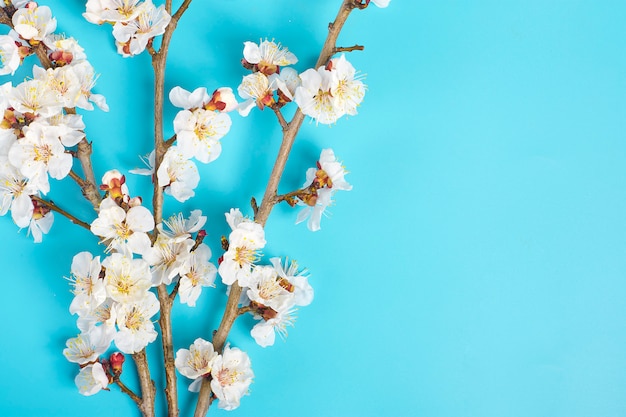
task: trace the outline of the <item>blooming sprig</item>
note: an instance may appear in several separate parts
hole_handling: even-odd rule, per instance
[[[307,227],[312,231],[316,231],[320,230],[321,215],[325,214],[326,210],[333,202],[333,197],[336,191],[341,190],[347,191],[353,188],[344,178],[347,173],[341,162],[337,160],[332,149],[324,149],[321,153],[316,168],[309,168],[306,173],[306,179],[302,189],[286,194],[280,197],[280,201],[285,201],[292,206],[300,205],[304,207],[299,213],[296,220],[296,224],[308,220]]]
[[[202,377],[210,375],[213,363],[218,355],[211,343],[201,338],[197,338],[191,346],[187,349],[180,349],[176,352],[175,359],[175,366],[180,373],[186,377],[191,379],[196,380]],[[194,390],[193,385],[190,390]]]
[[[156,8],[151,0],[146,0],[141,7],[137,8],[141,10],[135,19],[125,22],[117,21],[113,28],[113,35],[116,42],[118,53],[125,57],[137,55],[144,51],[156,36],[162,35],[170,21],[172,17],[166,12],[164,4]]]
[[[218,271],[224,284],[230,285],[237,281],[240,286],[244,287],[248,285],[254,266],[260,258],[260,250],[266,245],[265,234],[262,226],[252,220],[243,217],[239,209],[232,209],[226,215],[227,220],[232,230],[228,239],[228,249],[222,257],[222,261],[219,266]]]
[[[298,62],[297,57],[286,48],[283,48],[282,45],[273,41],[264,40],[257,44],[253,42],[244,42],[243,58],[242,62],[243,66],[255,72],[260,72],[268,76],[280,72],[281,67],[294,64]]]
[[[188,349],[180,349],[176,352],[175,365],[179,373],[193,380],[189,387],[189,391],[198,392],[204,378],[211,377],[211,389],[219,401],[218,407],[227,410],[232,410],[238,407],[242,396],[246,394],[254,376],[251,367],[250,359],[246,353],[237,348],[232,348],[227,344],[221,354],[217,354],[211,342],[198,337]]]
[[[231,89],[226,87],[217,89],[210,97],[205,87],[196,88],[192,93],[179,87],[174,87],[169,94],[170,100],[175,106],[184,109],[177,113],[173,123],[180,155],[184,158],[194,158],[203,163],[213,162],[221,154],[221,147],[220,140],[229,132],[232,122],[228,112],[234,110],[237,106],[237,102]]]
[[[52,17],[51,9],[46,6],[38,6],[36,2],[32,1],[25,4],[25,7],[19,7],[12,17],[12,21],[15,31],[19,34],[21,38],[27,40],[32,45],[36,45],[43,40],[48,35],[54,32],[56,28],[56,19]]]
[[[238,88],[238,93],[245,101],[239,105],[238,111],[243,116],[247,116],[253,107],[257,107],[262,110],[266,107],[281,107],[286,103],[293,100],[293,95],[298,85],[300,85],[300,80],[295,70],[285,66],[298,63],[297,57],[279,44],[266,40],[258,44],[251,42],[245,42],[244,46],[242,63],[244,67],[252,71],[252,73],[244,76]]]
[[[127,57],[138,55],[150,46],[155,37],[163,34],[171,18],[163,5],[156,7],[151,0],[142,1],[138,0],[87,0],[86,9],[82,16],[91,23],[100,24],[107,22],[113,24],[113,34],[118,51],[122,56]]]
[[[303,83],[295,91],[295,101],[304,114],[314,119],[317,123],[328,124],[333,124],[341,117],[347,114],[352,115],[356,114],[356,107],[362,102],[365,92],[365,86],[356,74],[354,67],[347,61],[344,53],[338,58],[331,59],[328,64],[317,69],[309,69],[299,75]]]
[[[287,334],[287,326],[293,326],[295,319],[295,307],[308,305],[312,302],[314,294],[313,289],[308,282],[306,271],[299,269],[297,262],[287,260],[283,263],[280,258],[270,258],[271,266],[258,266],[254,269],[246,295],[250,301],[249,307],[256,320],[260,320],[251,331],[251,335],[260,346],[265,347],[273,345],[275,341],[276,332],[284,339]]]

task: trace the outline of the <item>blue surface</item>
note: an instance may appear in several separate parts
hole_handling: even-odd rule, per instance
[[[266,255],[295,257],[310,270],[316,297],[312,305],[301,309],[286,342],[263,350],[247,335],[251,320],[238,321],[229,341],[250,353],[256,378],[235,416],[416,416],[605,417],[626,415],[626,49],[626,4],[622,1],[392,1],[388,9],[370,8],[352,15],[339,42],[344,45],[364,44],[367,48],[348,57],[367,76],[368,92],[357,116],[340,120],[333,128],[304,124],[280,190],[297,188],[322,147],[332,147],[348,168],[353,191],[338,194],[331,218],[322,219],[322,230],[315,234],[293,224],[296,213],[285,206],[277,208],[268,222]],[[135,405],[115,389],[87,398],[78,395],[73,380],[77,368],[61,355],[66,339],[75,335],[75,319],[68,312],[71,295],[66,281],[73,254],[83,250],[98,251],[94,237],[58,217],[51,233],[36,247],[7,218],[1,219],[4,294],[0,309],[0,409],[2,416],[135,416]],[[244,73],[239,64],[244,41],[270,37],[285,44],[300,58],[299,71],[313,63],[339,0],[253,2],[241,0],[205,3],[195,0],[174,36],[166,87],[236,87]],[[96,90],[106,95],[112,111],[86,113],[87,134],[94,143],[97,174],[114,167],[124,171],[138,166],[137,155],[150,151],[152,77],[148,55],[126,60],[116,55],[108,26],[97,27],[81,19],[84,1],[42,1],[52,7],[61,31],[78,38],[100,76]],[[209,217],[209,239],[216,254],[219,236],[228,232],[222,214],[231,207],[246,209],[251,195],[260,199],[281,136],[272,113],[254,110],[247,120],[234,116],[232,132],[222,140],[223,154],[215,163],[201,167],[203,181],[195,198],[181,205],[167,202],[168,212],[201,208]],[[188,347],[198,335],[207,338],[220,320],[213,307],[225,304],[224,286],[204,291],[195,310],[175,304],[175,348]],[[86,202],[63,195],[78,190],[69,180],[53,183],[52,199],[86,217],[94,215]],[[131,190],[149,197],[145,179],[132,177]],[[192,415],[194,395],[183,394],[182,415]],[[180,392],[184,394],[188,380],[179,379]],[[209,415],[226,415],[214,406]],[[167,117],[173,118],[176,110],[168,106]]]

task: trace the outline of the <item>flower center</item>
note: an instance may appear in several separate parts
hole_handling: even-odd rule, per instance
[[[142,326],[145,320],[143,315],[140,310],[135,307],[134,306],[127,316],[125,322],[126,327],[131,330],[138,331]]]
[[[257,254],[255,250],[243,246],[235,248],[236,250],[234,259],[239,265],[241,267],[252,264],[259,259]]]
[[[33,148],[34,152],[34,160],[37,161],[42,162],[47,165],[49,161],[53,155],[52,151],[49,145],[43,145],[41,146],[36,146]]]

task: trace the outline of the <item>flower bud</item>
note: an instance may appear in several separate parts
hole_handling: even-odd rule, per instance
[[[122,369],[125,358],[124,354],[120,352],[115,352],[110,355],[109,360],[110,366],[112,371],[115,376],[119,375],[122,373]]]

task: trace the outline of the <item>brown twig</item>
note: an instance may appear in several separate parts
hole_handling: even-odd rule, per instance
[[[155,413],[154,405],[155,403],[155,393],[156,391],[154,383],[151,378],[146,355],[145,349],[132,355],[134,361],[137,369],[142,395],[141,402],[138,406],[141,412],[144,417],[154,417]]]
[[[249,306],[245,306],[243,307],[238,308],[238,315],[242,315],[247,313],[249,312],[253,312],[256,310]]]
[[[169,299],[173,302],[179,290],[180,284],[180,279],[175,283],[174,287],[169,295]]]
[[[53,211],[58,213],[69,219],[71,222],[88,230],[91,230],[89,224],[79,219],[73,215],[62,209],[53,202],[45,200],[37,196],[31,196],[31,199],[35,200],[41,205],[46,207]]]
[[[294,191],[280,195],[275,196],[275,202],[278,203],[285,201],[287,201],[291,199],[299,196],[303,194],[303,193],[310,192],[310,188],[308,188],[310,187],[304,188]]]
[[[263,197],[262,203],[255,217],[255,221],[264,227],[276,202],[278,186],[294,141],[304,119],[304,114],[298,109],[292,119],[283,131],[283,139]],[[361,4],[359,0],[344,0],[334,21],[329,26],[329,32],[314,69],[326,64],[333,54],[339,34],[350,13]],[[213,338],[213,345],[216,352],[221,352],[231,328],[239,313],[238,304],[243,289],[235,282],[231,287],[223,318]],[[211,391],[210,382],[205,379],[202,383],[198,397],[194,417],[205,417],[211,402]]]
[[[120,377],[113,377],[113,382],[119,386],[122,392],[126,394],[136,403],[139,408],[141,408],[142,404],[142,399],[125,385],[119,378]]]
[[[341,52],[350,52],[358,50],[358,51],[362,51],[364,50],[364,46],[360,45],[353,45],[355,46],[345,47],[337,47],[333,48],[333,54],[335,54]]]
[[[160,304],[160,311],[159,324],[161,328],[161,336],[164,359],[164,363],[166,367],[166,388],[165,393],[168,406],[168,416],[173,417],[178,416],[179,412],[176,385],[176,376],[175,372],[169,371],[167,367],[174,367],[174,355],[171,320],[171,312],[174,298],[170,298],[165,284],[162,284],[157,287],[157,291]]]
[[[171,147],[177,139],[177,135],[175,133],[172,137],[167,140],[166,140],[165,144],[167,148]]]
[[[272,107],[272,109],[276,115],[278,119],[279,123],[284,131],[288,129],[289,125],[289,124],[285,119],[282,113],[278,107]]]

